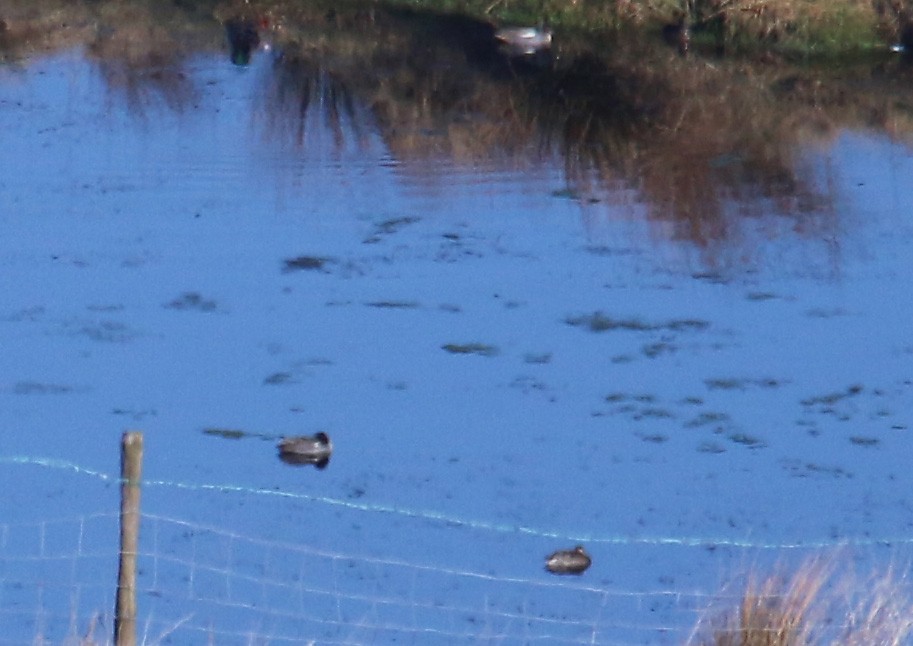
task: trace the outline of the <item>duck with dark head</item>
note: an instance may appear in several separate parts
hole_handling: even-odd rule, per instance
[[[319,469],[325,468],[329,462],[333,449],[332,442],[326,433],[320,431],[313,436],[295,436],[283,438],[278,445],[279,458],[285,463],[293,465],[313,465]]]
[[[555,574],[571,574],[580,575],[591,566],[591,559],[583,547],[579,545],[570,550],[560,550],[553,553],[546,558],[546,570]]]

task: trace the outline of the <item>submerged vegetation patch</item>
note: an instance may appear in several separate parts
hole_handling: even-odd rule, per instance
[[[731,442],[743,445],[752,448],[763,448],[767,446],[763,440],[745,433],[739,432],[729,433],[727,437]]]
[[[855,477],[853,473],[840,466],[833,466],[803,461],[798,459],[782,460],[782,466],[794,477],[802,478],[819,477],[832,477],[838,479],[851,479]]]
[[[677,346],[667,342],[659,342],[646,345],[641,349],[643,355],[648,358],[652,359],[664,354],[672,354],[678,350]]]
[[[685,427],[692,428],[697,428],[709,425],[722,424],[730,421],[730,417],[728,414],[720,412],[703,412],[685,423]]]
[[[363,242],[366,244],[373,244],[381,241],[384,236],[390,235],[395,233],[407,226],[418,222],[420,219],[417,217],[404,216],[390,219],[383,221],[376,225],[374,230]]]
[[[616,392],[605,395],[605,400],[610,403],[617,403],[627,401],[635,401],[641,403],[652,403],[657,401],[657,397],[655,395],[644,393],[635,394],[629,393]]]
[[[248,431],[241,429],[222,427],[204,427],[201,432],[205,435],[230,440],[253,439],[258,439],[268,441],[273,441],[280,437],[279,435],[259,432]]]
[[[115,408],[111,410],[111,414],[114,415],[130,417],[134,421],[140,421],[148,417],[155,417],[159,413],[154,409],[133,409]]]
[[[751,379],[753,378],[714,378],[703,381],[709,390],[737,390],[744,391],[751,387],[756,387],[766,389],[780,387],[784,382],[771,378]]]
[[[442,349],[453,354],[472,354],[489,357],[493,357],[498,355],[499,351],[497,347],[492,345],[476,342],[462,344],[450,343],[442,345]]]
[[[649,434],[645,435],[641,435],[639,436],[642,441],[650,443],[659,444],[667,442],[669,440],[668,436],[660,434]]]
[[[637,411],[633,418],[638,421],[644,419],[670,419],[675,417],[673,413],[667,409],[654,407],[648,407]]]
[[[27,381],[22,381],[15,383],[12,389],[12,394],[23,395],[54,395],[67,394],[75,391],[74,387],[66,385]]]
[[[294,376],[288,372],[276,372],[264,378],[263,385],[283,385],[295,383]]]
[[[241,439],[249,435],[247,432],[239,429],[217,428],[206,428],[202,429],[202,434],[233,440]]]
[[[710,441],[706,441],[699,444],[696,450],[701,453],[714,454],[720,454],[726,452],[726,448],[720,444],[716,442]]]
[[[772,300],[778,298],[778,296],[771,292],[751,292],[747,294],[746,299],[750,301],[763,301]]]
[[[849,387],[846,390],[808,398],[801,400],[801,404],[806,407],[819,406],[824,406],[828,407],[836,404],[841,401],[860,394],[863,390],[863,386],[857,384]]]
[[[565,322],[569,325],[586,329],[593,332],[600,332],[621,330],[642,332],[662,330],[675,331],[698,331],[706,329],[711,325],[707,321],[695,319],[678,319],[660,323],[653,323],[638,319],[615,318],[598,311],[591,314],[566,317]]]
[[[283,272],[288,273],[298,271],[323,271],[329,263],[334,262],[334,259],[327,257],[302,255],[294,258],[283,260]]]
[[[551,195],[553,197],[574,200],[578,200],[582,197],[579,192],[571,188],[565,188],[561,189],[552,190]]]
[[[415,309],[421,306],[419,303],[412,301],[374,301],[365,303],[366,306],[381,309]]]
[[[140,335],[122,323],[114,321],[102,321],[85,325],[79,330],[79,334],[85,336],[93,341],[112,343],[126,343],[136,338]]]
[[[200,293],[194,291],[192,292],[185,292],[163,306],[167,309],[187,311],[213,312],[217,310],[217,303],[213,300],[204,298]]]

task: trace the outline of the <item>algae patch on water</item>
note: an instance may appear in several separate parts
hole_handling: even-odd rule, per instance
[[[382,301],[373,301],[364,303],[365,306],[381,309],[416,309],[420,307],[419,303],[412,301],[380,300]]]
[[[219,428],[204,428],[202,431],[203,434],[219,437],[225,439],[238,440],[250,435],[245,431],[237,429]]]
[[[441,345],[442,349],[453,354],[471,354],[489,357],[493,357],[498,355],[499,351],[497,347],[492,345],[475,342],[461,344],[451,343]]]
[[[20,381],[13,385],[12,390],[13,394],[20,395],[55,395],[71,393],[75,391],[75,387],[67,385],[28,381]]]
[[[710,326],[709,322],[695,319],[679,319],[658,323],[653,323],[637,319],[614,318],[598,311],[591,314],[568,317],[564,320],[567,324],[577,327],[582,327],[593,332],[600,332],[620,330],[644,332],[662,330],[674,331],[703,330]]]
[[[212,312],[218,309],[217,303],[213,300],[203,298],[198,292],[186,292],[163,306],[167,309],[189,311],[193,310],[203,312]]]
[[[703,380],[709,390],[736,390],[743,391],[747,390],[751,387],[755,387],[765,389],[776,388],[787,382],[772,378],[762,378],[758,379],[744,378],[715,378]]]
[[[284,260],[283,273],[289,273],[295,271],[321,271],[325,270],[327,264],[333,262],[333,259],[326,257],[302,255],[294,258]]]

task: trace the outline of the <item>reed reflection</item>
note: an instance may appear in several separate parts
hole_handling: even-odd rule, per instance
[[[578,40],[537,30],[504,31],[491,24],[461,16],[366,5],[329,9],[308,5],[271,14],[272,9],[217,3],[211,13],[138,3],[93,3],[91,16],[71,17],[75,25],[94,19],[95,29],[70,30],[59,42],[72,43],[73,33],[83,34],[89,58],[96,63],[110,92],[122,96],[129,110],[140,117],[155,103],[175,111],[187,110],[203,91],[184,63],[197,52],[216,52],[245,67],[264,40],[273,46],[255,72],[264,76],[250,116],[265,139],[299,151],[310,145],[312,131],[330,132],[335,148],[361,147],[377,136],[406,172],[433,173],[435,168],[496,163],[515,168],[557,162],[563,166],[568,195],[586,204],[589,213],[613,202],[618,194],[635,195],[662,235],[693,242],[698,248],[711,249],[735,240],[756,215],[773,212],[793,220],[792,234],[819,236],[837,231],[833,190],[804,159],[808,147],[826,147],[845,129],[870,129],[907,140],[913,130],[913,93],[910,67],[898,60],[833,71],[715,58],[683,57],[658,34],[655,43],[641,39]],[[29,33],[28,21],[18,20],[4,26],[4,57],[13,57],[27,44],[15,34]],[[533,35],[541,45],[505,47],[505,34]]]
[[[704,247],[735,234],[740,218],[774,208],[796,220],[830,211],[832,196],[815,180],[815,172],[797,163],[798,151],[807,135],[771,92],[772,76],[763,70],[743,72],[722,62],[712,65],[679,58],[674,51],[613,43],[604,49],[566,43],[556,56],[534,58],[503,51],[491,26],[461,17],[400,12],[373,15],[368,29],[351,21],[341,28],[338,15],[323,30],[322,48],[309,41],[285,44],[268,91],[270,131],[280,138],[294,132],[295,143],[302,146],[309,113],[318,110],[340,146],[347,133],[359,140],[370,127],[376,129],[387,146],[407,168],[430,158],[445,158],[458,164],[475,164],[493,157],[518,165],[561,160],[570,192],[588,200],[611,199],[610,194],[619,188],[638,192],[651,218],[672,224],[663,230]]]
[[[121,96],[129,112],[137,117],[146,118],[151,107],[161,104],[176,112],[182,112],[191,107],[199,95],[190,76],[184,69],[184,63],[195,49],[193,40],[189,40],[180,16],[151,9],[138,3],[109,7],[101,15],[96,29],[86,44],[86,57],[95,64],[109,93]]]

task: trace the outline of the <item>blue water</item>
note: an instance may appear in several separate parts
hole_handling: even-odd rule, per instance
[[[0,526],[2,643],[30,643],[38,634],[55,643],[85,632],[94,612],[105,616],[98,633],[110,635],[116,547],[119,441],[125,428],[145,431],[142,614],[153,642],[346,643],[489,641],[526,642],[680,643],[726,577],[752,564],[851,543],[862,557],[883,564],[913,539],[909,432],[913,410],[913,262],[913,157],[907,147],[877,134],[845,131],[794,151],[828,205],[804,218],[774,200],[730,204],[729,235],[702,247],[680,236],[671,222],[647,218],[651,206],[634,189],[607,191],[596,201],[573,199],[560,157],[547,152],[523,165],[496,150],[488,158],[410,154],[390,145],[379,129],[346,130],[341,144],[319,115],[311,116],[304,144],[269,112],[270,59],[237,70],[222,58],[199,56],[184,64],[189,97],[177,106],[151,90],[139,109],[76,52],[33,60],[20,69],[0,71],[0,294]],[[288,467],[276,458],[277,437],[319,431],[330,433],[336,450],[326,470]],[[593,556],[593,566],[581,579],[552,578],[541,569],[545,553],[581,542]],[[302,256],[325,259],[320,270],[284,271],[286,261]],[[448,353],[447,345],[482,344],[486,353]],[[225,439],[205,429],[241,431],[241,439]]]

